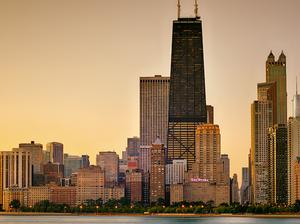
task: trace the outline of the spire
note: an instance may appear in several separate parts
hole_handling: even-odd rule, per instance
[[[179,0],[178,1],[177,5],[178,9],[178,20],[180,18],[181,12],[181,1]]]
[[[275,62],[275,57],[272,51],[273,50],[271,50],[267,60],[269,62]]]
[[[283,51],[282,51],[279,57],[278,61],[281,62],[285,63],[286,61],[286,57]]]
[[[296,97],[298,94],[298,89],[297,76],[296,77]]]
[[[195,0],[195,17],[198,18],[199,18],[198,11],[198,0]]]

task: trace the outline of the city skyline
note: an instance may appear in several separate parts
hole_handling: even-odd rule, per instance
[[[131,1],[116,3],[102,1],[90,1],[89,5],[81,1],[74,1],[71,8],[66,1],[41,3],[31,0],[26,3],[18,1],[3,1],[0,5],[0,23],[6,33],[1,36],[0,47],[4,49],[0,54],[3,58],[0,63],[0,99],[3,104],[0,134],[0,150],[9,150],[17,146],[19,142],[29,142],[33,140],[44,145],[44,150],[47,142],[56,141],[64,143],[66,153],[91,155],[93,162],[98,151],[114,150],[120,155],[125,148],[127,137],[139,136],[139,76],[170,75],[172,20],[177,18],[176,1]],[[229,154],[231,161],[231,173],[237,173],[240,180],[241,167],[246,166],[250,145],[250,103],[256,98],[255,84],[264,80],[265,60],[271,49],[277,56],[283,49],[287,57],[288,105],[288,115],[291,115],[291,100],[295,90],[295,77],[300,70],[297,66],[300,51],[298,42],[300,33],[295,31],[300,15],[296,15],[300,4],[297,0],[285,2],[266,0],[260,4],[256,1],[242,3],[236,0],[223,3],[215,1],[202,0],[199,7],[203,25],[207,104],[215,107],[215,123],[220,125],[222,136],[222,152]],[[193,1],[183,1],[183,15],[193,15]],[[114,131],[121,127],[122,133]],[[116,15],[120,15],[120,19],[115,19]],[[56,15],[52,22],[54,11]]]

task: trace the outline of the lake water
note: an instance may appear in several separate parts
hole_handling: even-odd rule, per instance
[[[197,224],[300,224],[300,219],[269,219],[251,218],[221,217],[141,217],[119,216],[100,216],[96,217],[90,216],[49,216],[0,216],[0,223],[11,224],[97,224],[110,224],[114,223],[121,224],[136,224],[140,223],[145,224],[174,224],[178,223]]]

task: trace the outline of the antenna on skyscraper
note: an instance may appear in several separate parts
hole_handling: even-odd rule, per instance
[[[198,0],[195,0],[195,9],[194,13],[195,11],[195,16],[196,18],[200,18],[198,14],[198,7],[199,3],[198,5]]]
[[[177,6],[178,8],[178,20],[180,18],[181,10],[181,4],[180,0],[178,0]]]
[[[297,75],[296,78],[296,95],[298,95],[298,88]]]

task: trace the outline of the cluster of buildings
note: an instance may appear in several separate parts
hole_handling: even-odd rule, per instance
[[[221,135],[219,126],[214,123],[214,107],[206,104],[202,26],[202,22],[198,14],[198,4],[195,0],[195,18],[182,18],[180,14],[180,1],[178,1],[178,19],[173,22],[171,73],[170,77],[157,76],[140,78],[140,137],[128,138],[127,147],[120,157],[115,151],[101,151],[96,157],[96,166],[90,165],[88,155],[74,156],[63,153],[63,145],[59,143],[49,143],[45,152],[42,145],[32,142],[28,144],[20,144],[19,148],[6,152],[0,152],[0,200],[5,210],[9,209],[10,200],[17,199],[25,206],[33,206],[36,202],[44,200],[74,206],[83,204],[88,200],[100,200],[104,202],[113,199],[127,198],[133,203],[140,203],[147,205],[161,201],[167,204],[185,201],[192,202],[197,201],[212,202],[216,205],[239,201],[239,190],[236,174],[230,179],[230,161],[228,155],[221,154]]]
[[[300,160],[300,96],[297,91],[293,99],[293,115],[287,120],[287,93],[286,70],[286,57],[282,51],[277,60],[271,51],[266,62],[266,82],[257,84],[257,99],[251,104],[251,147],[249,157],[249,166],[243,168],[242,172],[241,203],[278,204],[285,205],[294,204],[296,200],[300,200],[300,178],[299,180]]]

